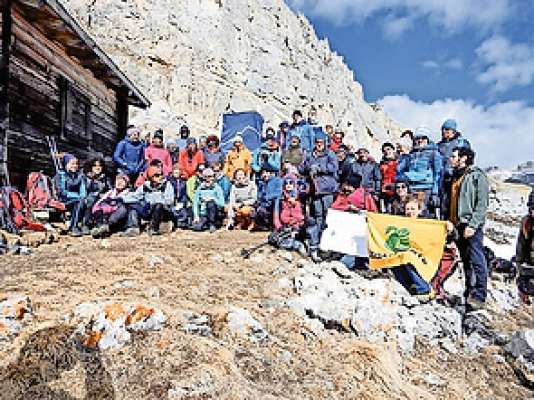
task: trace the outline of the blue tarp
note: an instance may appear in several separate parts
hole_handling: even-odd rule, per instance
[[[261,146],[261,134],[263,127],[264,119],[258,112],[252,111],[250,112],[224,113],[222,117],[221,149],[226,153],[233,147],[233,138],[239,133],[243,136],[244,142],[247,148],[252,151]]]

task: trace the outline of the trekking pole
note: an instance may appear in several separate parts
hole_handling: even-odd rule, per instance
[[[244,259],[248,259],[254,253],[258,250],[266,246],[271,244],[269,240],[266,240],[258,245],[253,247],[249,249],[242,249],[240,254]],[[287,232],[280,235],[279,240],[282,240],[288,238],[291,234],[291,232]]]
[[[51,136],[45,136],[49,149],[50,155],[51,155],[54,166],[57,175],[57,172],[58,174],[60,169],[59,166],[59,162],[57,158],[57,146],[54,138],[49,137]]]

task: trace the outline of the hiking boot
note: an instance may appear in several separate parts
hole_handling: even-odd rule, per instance
[[[308,252],[305,245],[303,243],[299,242],[296,249],[299,255],[303,256],[301,257],[306,257],[308,256]]]
[[[119,235],[123,237],[134,237],[139,235],[140,233],[140,232],[139,228],[129,228],[125,231],[120,233]]]
[[[417,294],[414,295],[415,299],[416,297],[420,303],[427,303],[434,299],[436,296],[434,291],[433,290],[427,293]]]
[[[470,296],[466,299],[466,305],[469,312],[477,311],[481,310],[485,308],[485,302],[481,301]]]
[[[319,257],[319,252],[316,250],[312,250],[310,255],[311,259],[314,263],[320,263],[322,260],[320,256]]]
[[[158,230],[160,229],[148,228],[147,233],[150,236],[157,236],[161,235],[161,232]]]
[[[93,238],[100,238],[106,236],[109,232],[109,225],[105,224],[98,227],[96,227],[91,230],[91,234]]]
[[[215,224],[214,226],[213,224],[209,226],[209,232],[211,233],[215,233],[217,229],[215,226]]]
[[[84,226],[86,225],[82,226],[81,231],[82,235],[89,235],[91,234],[91,230],[86,226]]]
[[[79,228],[75,227],[69,231],[69,235],[73,237],[81,237],[83,235]]]

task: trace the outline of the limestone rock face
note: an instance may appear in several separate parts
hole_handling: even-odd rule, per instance
[[[268,125],[275,125],[288,118],[293,109],[301,109],[306,113],[313,104],[318,110],[319,122],[336,126],[346,131],[348,143],[368,146],[376,151],[378,143],[395,137],[401,129],[376,106],[371,106],[364,101],[362,88],[343,61],[342,57],[332,52],[327,41],[318,39],[307,18],[292,12],[282,0],[102,0],[89,2],[85,0],[64,0],[65,5],[99,44],[151,100],[153,105],[149,111],[132,110],[132,121],[147,128],[161,126],[166,132],[173,133],[186,121],[196,133],[217,132],[220,112],[257,110],[263,115]]]

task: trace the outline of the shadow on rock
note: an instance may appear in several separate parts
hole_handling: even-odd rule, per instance
[[[31,335],[21,349],[17,360],[0,371],[0,398],[5,399],[12,399],[69,400],[75,398],[65,390],[52,388],[50,384],[61,378],[63,373],[73,371],[81,364],[80,370],[85,374],[84,387],[85,399],[97,400],[114,399],[115,395],[110,374],[105,369],[99,353],[95,351],[86,351],[73,339],[74,327],[61,325],[40,330]]]

